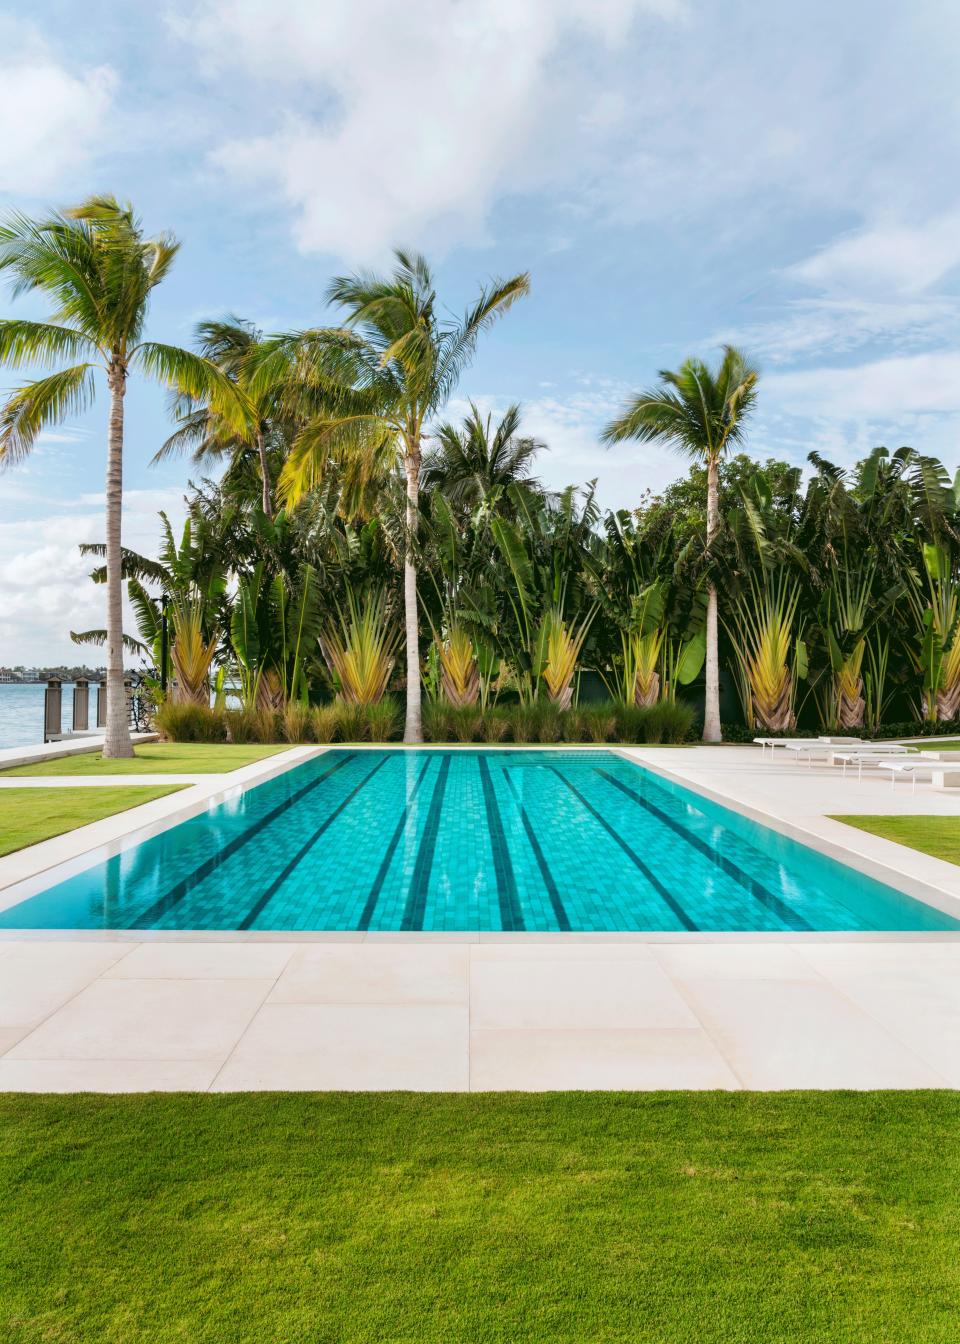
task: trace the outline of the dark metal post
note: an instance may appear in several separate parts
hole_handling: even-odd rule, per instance
[[[162,695],[166,697],[167,685],[168,639],[168,618],[167,614],[168,600],[167,594],[163,594],[161,601],[161,640],[160,663],[160,687]]]
[[[73,695],[72,732],[84,732],[88,730],[89,722],[89,685],[86,679],[78,678],[75,684]]]
[[[61,683],[59,679],[53,678],[48,681],[45,693],[44,728],[44,742],[47,742],[61,735],[61,698],[62,694]]]
[[[106,683],[105,680],[98,683],[97,690],[97,712],[96,725],[98,729],[105,729],[106,725],[106,708],[107,702]]]

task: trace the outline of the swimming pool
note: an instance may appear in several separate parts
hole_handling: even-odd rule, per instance
[[[610,751],[417,751],[332,749],[0,912],[0,928],[239,930],[660,931],[960,930],[957,920],[693,793]]]

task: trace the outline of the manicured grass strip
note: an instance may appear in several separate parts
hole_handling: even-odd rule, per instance
[[[908,745],[917,748],[921,751],[960,751],[960,740],[933,736],[923,741],[909,741]]]
[[[100,753],[87,753],[16,767],[1,773],[7,776],[13,776],[160,773],[180,773],[184,774],[228,772],[290,748],[284,744],[276,745],[246,744],[242,745],[177,743],[143,743],[135,748],[135,757],[131,759],[104,759]]]
[[[167,795],[187,785],[165,786],[109,786],[85,788],[65,787],[9,789],[0,790],[0,856]]]
[[[960,1307],[960,1100],[955,1093],[459,1095],[298,1095],[0,1096],[0,1324],[11,1341],[96,1340],[98,1344],[294,1340],[350,1344],[544,1341],[673,1344],[881,1344],[955,1344]]]
[[[834,819],[874,835],[891,840],[937,858],[960,865],[960,817],[934,816],[903,816],[837,815]]]

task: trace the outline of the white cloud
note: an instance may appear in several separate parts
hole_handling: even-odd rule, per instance
[[[105,588],[91,582],[89,575],[97,560],[80,555],[79,543],[103,540],[103,495],[93,494],[57,503],[53,512],[40,513],[34,510],[12,522],[0,516],[0,649],[11,651],[5,660],[28,665],[85,660],[96,665],[103,656],[94,646],[82,649],[70,642],[69,631],[105,626]],[[123,523],[123,545],[155,555],[159,536],[158,509],[167,509],[175,526],[183,516],[181,489],[132,490],[126,493]],[[125,608],[124,627],[128,633],[137,634],[131,611]],[[11,482],[3,480],[4,497]]]
[[[29,196],[56,188],[63,179],[76,179],[87,164],[107,120],[117,81],[109,65],[75,71],[59,61],[34,26],[8,18],[0,18],[0,158],[0,191]]]
[[[787,275],[830,292],[841,292],[916,295],[943,280],[960,265],[960,211],[953,211],[931,218],[917,225],[888,222],[869,227],[840,238],[805,260],[786,269]]]
[[[784,299],[775,318],[722,329],[709,336],[707,345],[730,343],[747,348],[762,367],[791,363],[803,357],[843,354],[874,343],[890,348],[910,349],[951,338],[960,331],[960,306],[954,297],[931,295],[908,299],[873,300],[861,298]]]
[[[369,260],[397,242],[431,239],[481,240],[490,206],[504,191],[541,185],[555,170],[551,157],[530,154],[538,135],[559,130],[558,108],[570,112],[568,72],[554,67],[567,42],[576,44],[578,55],[622,43],[638,15],[680,16],[683,8],[673,0],[478,0],[469,3],[432,0],[401,6],[390,0],[329,0],[320,7],[307,0],[278,9],[259,0],[208,0],[202,11],[178,22],[181,35],[199,46],[206,68],[216,76],[232,66],[261,86],[255,95],[261,108],[273,104],[280,124],[262,134],[230,139],[213,154],[214,162],[236,182],[274,189],[295,212],[294,231],[299,247]],[[620,102],[595,110],[603,125],[620,114]]]
[[[847,368],[818,368],[786,372],[767,377],[763,384],[765,394],[790,413],[844,419],[865,418],[875,420],[908,414],[960,412],[960,351],[951,350],[880,359]]]

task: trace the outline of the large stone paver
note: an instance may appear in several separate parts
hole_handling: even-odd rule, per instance
[[[121,1091],[164,1089],[352,1089],[829,1088],[960,1086],[960,942],[823,942],[793,937],[787,942],[555,943],[281,942],[258,939],[126,942],[29,940],[0,942],[0,1089]]]
[[[269,1003],[261,1009],[214,1084],[214,1090],[297,1089],[320,1090],[466,1090],[469,1084],[468,1053],[468,1014],[465,1006],[411,1003],[361,1004]]]
[[[48,1018],[8,1052],[7,1058],[24,1059],[167,1061],[225,1061],[272,986],[272,980],[209,979],[205,980],[131,980],[99,978]]]
[[[702,1028],[673,1029],[607,1029],[501,1030],[475,1029],[471,1034],[470,1061],[472,1090],[587,1090],[732,1089],[741,1084]]]

